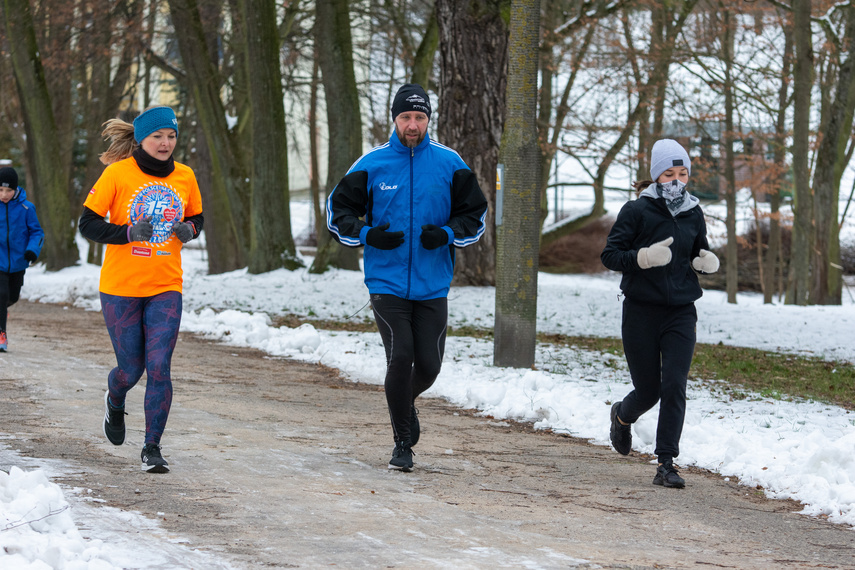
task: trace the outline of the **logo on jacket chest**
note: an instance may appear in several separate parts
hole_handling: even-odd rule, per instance
[[[398,185],[389,185],[384,182],[380,182],[378,188],[382,191],[387,191],[396,190],[398,187]]]

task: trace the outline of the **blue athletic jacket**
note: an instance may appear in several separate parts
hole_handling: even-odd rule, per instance
[[[341,244],[352,247],[364,246],[367,232],[373,227],[389,223],[388,232],[404,232],[404,244],[392,250],[381,250],[365,245],[364,256],[365,283],[371,293],[392,295],[411,300],[427,300],[447,296],[453,274],[454,260],[454,247],[464,247],[479,240],[484,231],[487,202],[473,173],[456,152],[426,137],[417,147],[412,149],[402,144],[394,131],[389,142],[373,149],[358,159],[329,196],[327,204],[327,226],[333,237]],[[421,227],[427,224],[440,225],[449,235],[449,246],[430,250],[424,248],[420,242]]]
[[[25,270],[29,264],[24,257],[25,251],[31,251],[39,256],[44,240],[44,233],[38,221],[34,205],[26,199],[26,193],[24,189],[19,187],[14,197],[6,204],[0,202],[0,272],[12,273]]]

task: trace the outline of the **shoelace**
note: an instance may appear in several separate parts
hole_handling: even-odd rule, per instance
[[[160,446],[153,444],[147,444],[144,449],[144,452],[147,456],[157,458],[162,458],[160,450]]]
[[[109,406],[110,424],[116,424],[123,423],[124,419],[124,415],[126,415],[124,408],[115,408],[111,405]]]

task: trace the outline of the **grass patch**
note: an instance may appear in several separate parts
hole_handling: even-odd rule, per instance
[[[767,352],[756,349],[717,345],[698,344],[690,373],[693,377],[723,381],[733,387],[741,387],[768,397],[777,398],[804,398],[838,405],[847,409],[855,409],[855,367],[847,363],[824,361],[820,359]]]
[[[705,380],[716,380],[736,399],[745,399],[749,392],[776,399],[807,399],[837,405],[850,410],[855,409],[855,367],[848,363],[830,362],[819,359],[768,352],[757,349],[697,343],[690,373],[691,378]],[[621,339],[611,338],[575,337],[551,334],[540,334],[538,341],[565,346],[572,346],[624,356]]]
[[[850,410],[855,409],[855,367],[847,363],[823,361],[819,359],[768,352],[756,349],[698,343],[690,372],[690,378],[718,381],[717,387],[726,389],[733,399],[745,399],[749,392],[776,399],[808,399],[837,405]],[[563,346],[574,346],[588,350],[609,353],[623,358],[622,341],[616,338],[602,338],[540,333],[537,337],[538,342]],[[294,328],[306,322],[324,330],[356,332],[377,332],[377,327],[372,319],[338,321],[325,319],[309,319],[289,315],[272,318],[275,325]],[[448,335],[490,340],[494,337],[491,329],[470,326],[448,327]]]

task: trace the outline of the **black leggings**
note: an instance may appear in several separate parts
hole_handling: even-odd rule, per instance
[[[395,442],[410,440],[410,428],[411,410],[415,398],[432,386],[440,371],[445,347],[447,316],[447,301],[446,297],[422,301],[413,301],[387,294],[371,294],[371,303],[387,356],[387,370],[385,380],[385,391]]]
[[[679,444],[685,416],[687,379],[695,348],[697,315],[694,304],[675,306],[658,306],[634,302],[627,298],[623,303],[622,334],[623,346],[634,389],[621,402],[618,415],[621,420],[627,423],[633,423],[643,414],[660,402],[655,453],[662,463],[679,456]]]
[[[20,292],[24,282],[25,269],[21,271],[12,273],[0,272],[0,331],[6,331],[8,308],[18,301],[20,296]]]

